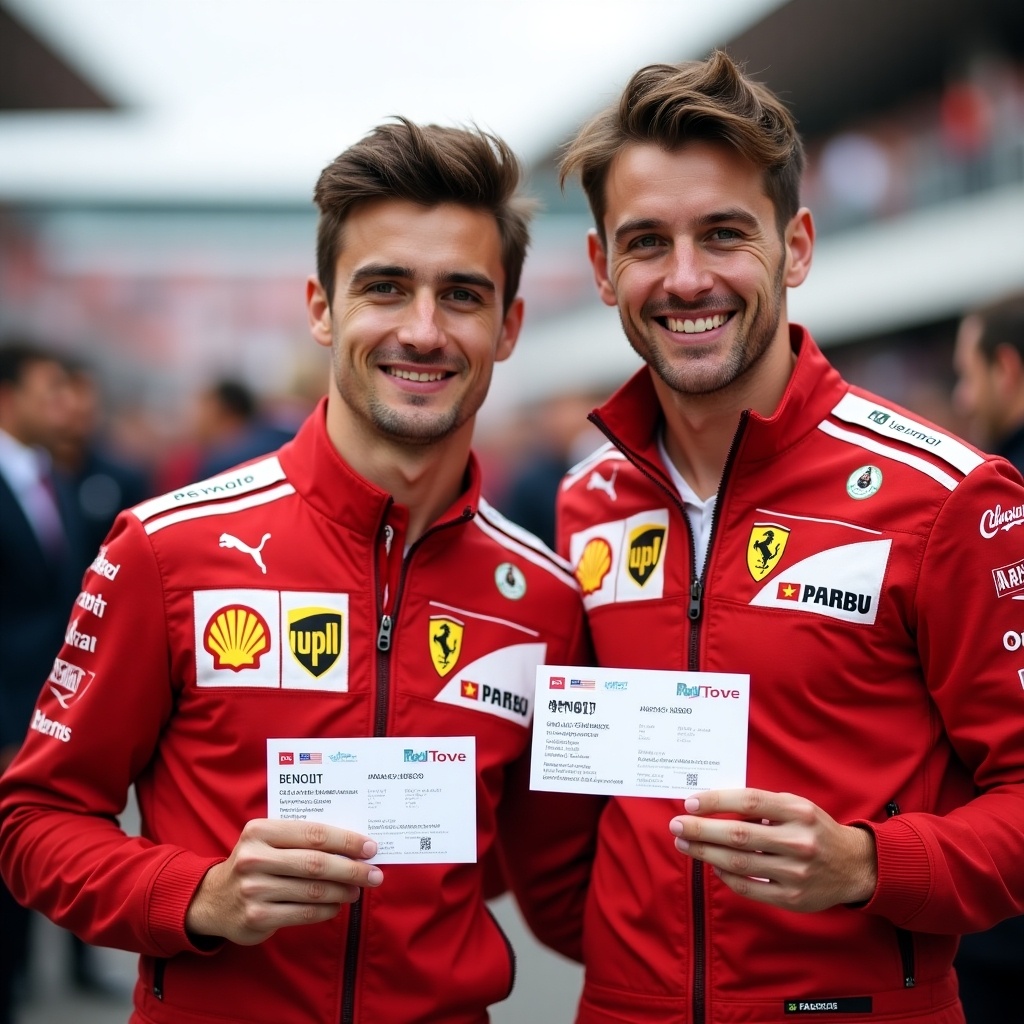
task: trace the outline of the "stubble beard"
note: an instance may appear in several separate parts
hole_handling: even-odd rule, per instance
[[[335,383],[342,401],[363,424],[367,434],[379,436],[393,444],[403,447],[422,448],[441,441],[461,427],[476,410],[464,415],[464,402],[459,400],[443,410],[418,411],[417,407],[426,407],[430,400],[429,396],[409,395],[405,408],[397,408],[383,401],[377,391],[368,388],[364,392],[352,385],[358,378],[354,370],[347,373],[341,365],[339,348],[336,343],[332,362]],[[425,369],[434,364],[420,360]]]
[[[668,310],[662,304],[655,315],[642,306],[639,321],[633,320],[620,308],[620,321],[630,345],[669,388],[682,395],[705,395],[724,390],[755,366],[768,350],[777,331],[781,317],[784,267],[780,259],[773,281],[769,305],[757,305],[748,326],[739,325],[737,337],[721,363],[707,365],[715,350],[715,346],[690,343],[679,348],[673,359],[669,358],[665,350],[653,337],[660,328],[653,324],[652,315],[699,316],[701,310],[679,306]],[[741,317],[748,309],[745,304],[732,318]]]

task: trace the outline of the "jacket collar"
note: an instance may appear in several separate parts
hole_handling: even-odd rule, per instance
[[[326,397],[317,406],[300,428],[295,437],[280,449],[279,459],[289,481],[304,500],[323,516],[364,536],[375,538],[386,518],[405,520],[403,507],[395,504],[392,496],[354,471],[335,449],[326,433]],[[480,469],[475,455],[471,453],[464,477],[464,490],[433,526],[470,517],[476,513],[480,500]]]
[[[839,374],[828,362],[806,329],[796,324],[790,324],[790,341],[797,358],[790,380],[775,412],[768,418],[749,410],[744,414],[748,421],[739,446],[746,460],[771,459],[794,445],[826,418],[847,388]],[[660,475],[664,476],[657,448],[658,437],[663,428],[664,419],[649,368],[644,366],[606,402],[592,413],[590,418],[619,446],[637,455]]]

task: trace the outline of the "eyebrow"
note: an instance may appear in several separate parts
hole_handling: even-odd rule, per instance
[[[414,279],[416,275],[413,269],[406,266],[376,263],[370,263],[359,268],[352,274],[351,282],[356,283],[375,278],[392,278],[410,280]],[[485,275],[464,271],[443,271],[434,278],[437,284],[467,285],[482,289],[492,294],[496,292],[496,284]]]

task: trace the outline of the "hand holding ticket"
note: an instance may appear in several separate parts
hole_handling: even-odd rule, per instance
[[[378,845],[373,863],[463,863],[476,861],[476,778],[475,737],[438,737],[318,738],[267,739],[268,816],[274,819],[316,821],[363,833]]]
[[[685,796],[698,790],[745,787],[749,690],[748,675],[540,665],[537,672],[530,788],[540,790],[625,796]]]

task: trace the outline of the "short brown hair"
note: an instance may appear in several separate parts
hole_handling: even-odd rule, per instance
[[[804,162],[803,147],[790,112],[767,87],[747,77],[724,51],[716,51],[704,61],[647,65],[633,75],[618,102],[588,121],[566,147],[560,163],[561,183],[574,173],[579,175],[603,242],[606,207],[605,183],[613,158],[627,145],[653,143],[670,152],[691,140],[720,141],[732,146],[764,172],[766,192],[774,205],[780,233],[799,208],[799,191]]]
[[[534,205],[517,193],[522,175],[519,159],[502,139],[481,130],[416,124],[399,116],[394,122],[378,126],[331,162],[321,173],[313,193],[320,212],[317,235],[317,272],[329,301],[333,300],[335,265],[341,247],[343,223],[357,204],[379,199],[403,199],[429,207],[449,202],[492,213],[497,221],[505,280],[503,306],[506,311],[516,296],[529,239],[528,223]]]
[[[994,362],[996,350],[1004,345],[1014,348],[1024,360],[1024,290],[1000,298],[974,311],[971,316],[976,317],[980,323],[981,329],[978,344],[979,351],[989,363]]]

